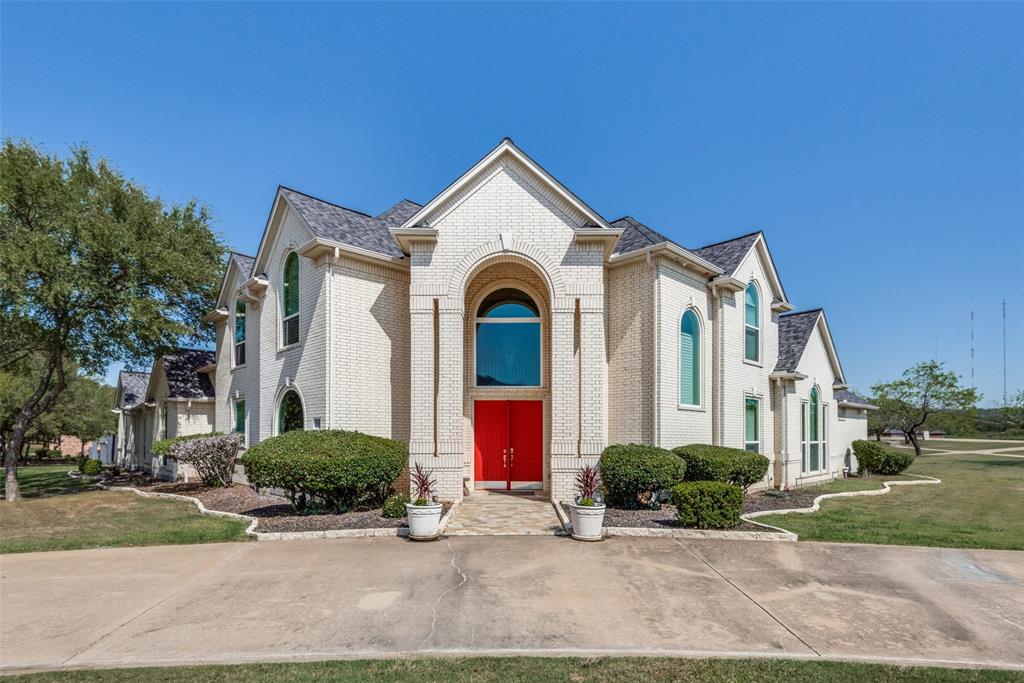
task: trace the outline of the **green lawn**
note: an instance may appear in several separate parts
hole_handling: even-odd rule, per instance
[[[1013,450],[1005,451],[1001,454],[1006,455],[1024,455],[1024,449],[1017,449],[1019,450]]]
[[[951,439],[941,439],[937,440],[931,440],[922,442],[922,447],[942,451],[970,451],[1009,448],[1014,447],[1016,444],[1012,442],[1000,441],[979,441],[975,442],[967,441],[958,441]]]
[[[67,476],[68,466],[20,467],[19,476],[23,493],[37,496],[12,503],[0,502],[0,553],[82,549],[88,548],[196,543],[246,540],[245,522],[200,515],[193,505],[181,501],[142,498],[129,493],[87,490],[91,486],[77,479],[77,484],[64,485],[76,481]],[[77,490],[75,494],[39,496],[46,493]]]
[[[775,515],[758,518],[759,522],[781,527],[797,533],[801,540],[1024,550],[1024,460],[994,456],[955,453],[947,455],[926,455],[917,459],[908,472],[936,477],[942,480],[942,484],[895,488],[885,496],[822,501],[822,511],[805,515]]]
[[[1004,682],[1024,680],[1020,672],[894,666],[821,661],[687,659],[683,658],[556,658],[521,657],[517,658],[442,658],[387,660],[359,660],[299,663],[71,671],[12,676],[11,681],[181,681],[200,682],[253,681],[281,682],[293,681],[384,682],[391,681],[458,682],[535,681],[607,682],[630,681],[710,681],[723,682],[760,681],[862,683],[866,681],[933,682]]]
[[[73,465],[39,465],[41,466],[19,467],[18,474],[21,495],[28,497],[86,490],[95,488],[94,480],[69,477],[68,472],[77,470]],[[0,476],[0,493],[5,492],[5,479]]]

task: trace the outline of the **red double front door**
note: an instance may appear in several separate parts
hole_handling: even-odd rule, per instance
[[[541,488],[543,479],[543,401],[530,401],[481,400],[474,403],[475,463],[475,488],[498,489],[503,490]]]

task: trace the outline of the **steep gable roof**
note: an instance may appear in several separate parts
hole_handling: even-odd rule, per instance
[[[123,409],[130,409],[144,402],[150,377],[150,373],[125,371],[119,373],[118,385],[119,383],[118,403],[117,407]]]
[[[215,352],[197,349],[179,348],[174,354],[166,355],[161,358],[169,392],[169,396],[173,398],[207,398],[215,396],[214,390],[208,374],[198,370],[215,362]]]
[[[390,228],[398,227],[422,208],[422,205],[407,199],[404,199],[375,217]]]
[[[229,256],[230,262],[236,266],[241,274],[245,277],[250,277],[255,260],[255,257],[242,254],[241,253],[232,251]]]
[[[614,230],[605,219],[521,150],[510,138],[506,137],[499,142],[497,146],[451,183],[414,214],[404,221],[399,228],[404,229],[429,226],[434,219],[445,212],[451,203],[459,201],[460,193],[493,169],[496,164],[513,164],[529,172],[550,195],[555,204],[568,214],[574,215],[582,227]]]
[[[395,242],[389,231],[389,225],[379,218],[313,197],[286,187],[281,187],[280,192],[299,215],[315,236],[336,242],[392,257],[403,258],[404,254]]]
[[[747,254],[761,235],[761,231],[757,231],[742,236],[692,249],[690,251],[721,268],[726,276],[732,276],[740,265]]]
[[[626,253],[634,250],[665,243],[676,243],[664,235],[640,222],[631,216],[625,216],[615,221],[611,221],[610,225],[623,231],[621,236],[612,253]]]
[[[775,372],[795,372],[812,333],[822,312],[820,308],[809,311],[792,313],[780,315],[778,325],[778,361],[775,368]]]

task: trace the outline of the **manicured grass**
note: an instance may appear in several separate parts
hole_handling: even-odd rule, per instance
[[[11,677],[12,681],[267,681],[337,681],[341,682],[430,681],[488,682],[497,681],[570,681],[574,682],[663,681],[706,681],[729,682],[753,681],[862,683],[866,681],[937,682],[1005,682],[1023,680],[1019,672],[895,666],[823,661],[739,660],[616,657],[612,658],[555,658],[521,657],[517,658],[443,658],[388,660],[360,660],[300,663],[72,671],[34,674]]]
[[[887,476],[873,475],[869,477],[853,477],[845,479],[838,479],[818,485],[807,487],[808,490],[823,494],[881,489],[885,481],[903,480],[915,478],[902,475]]]
[[[829,500],[823,501],[821,512],[805,515],[775,515],[763,517],[757,521],[794,531],[803,540],[953,547],[1024,550],[1024,516],[1021,511],[1024,488],[1024,460],[994,456],[955,453],[946,455],[925,455],[915,461],[908,472],[936,477],[944,482],[940,485],[896,487],[886,496]]]
[[[77,471],[74,465],[41,465],[37,466],[19,467],[18,472],[19,485],[21,494],[27,497],[72,492],[94,488],[95,480],[91,479],[73,478],[67,474],[71,471]],[[0,494],[5,491],[5,479],[0,476]]]
[[[80,493],[25,499],[14,503],[0,502],[0,553],[82,549],[87,548],[197,543],[246,540],[244,522],[200,515],[193,505],[181,501],[142,498],[129,493],[106,491],[88,491]]]
[[[941,451],[972,451],[1015,447],[1015,443],[1003,441],[979,441],[975,442],[967,441],[958,441],[950,439],[940,439],[936,440],[930,440],[922,442],[922,448],[934,449]]]

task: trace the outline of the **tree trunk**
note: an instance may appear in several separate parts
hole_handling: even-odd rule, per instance
[[[5,482],[5,501],[15,501],[21,499],[19,483],[17,477],[17,468],[18,456],[22,448],[25,430],[22,426],[16,424],[4,454]]]
[[[881,430],[877,430],[875,431],[876,441],[881,442],[881,438],[882,434]]]
[[[920,458],[921,454],[921,448],[919,444],[918,439],[916,432],[916,429],[911,430],[909,438],[915,450],[915,456]]]

